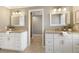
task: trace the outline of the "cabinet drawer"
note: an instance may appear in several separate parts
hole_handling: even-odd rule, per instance
[[[79,39],[79,33],[73,33],[73,39]]]
[[[45,47],[45,52],[48,53],[53,53],[53,47]]]
[[[21,38],[19,37],[10,37],[10,40],[20,41]]]
[[[64,36],[60,34],[54,34],[54,38],[63,38]]]
[[[45,42],[46,47],[47,46],[51,46],[52,45],[53,47],[53,40],[51,39],[47,40]]]
[[[45,34],[45,38],[49,38],[53,39],[53,34]]]
[[[10,33],[9,36],[14,37],[20,37],[21,34],[19,33]]]
[[[4,37],[8,35],[5,33],[0,33],[0,37]]]
[[[79,46],[79,39],[78,38],[74,38],[76,39],[73,39],[73,44],[77,46]]]

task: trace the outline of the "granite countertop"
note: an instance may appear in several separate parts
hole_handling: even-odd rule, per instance
[[[57,33],[68,32],[72,32],[79,33],[79,31],[68,31],[56,30],[48,29],[44,32],[47,33]]]
[[[14,33],[12,32],[16,33],[19,33],[27,31],[28,30],[15,30],[11,31],[8,32]],[[7,30],[0,30],[0,32],[7,32]]]

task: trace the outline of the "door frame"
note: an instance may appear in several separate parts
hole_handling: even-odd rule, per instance
[[[29,17],[28,22],[28,32],[29,36],[28,34],[29,38],[29,47],[31,44],[31,36],[30,38],[31,32],[31,23],[30,25],[31,21],[31,17],[29,16],[31,16],[31,12],[36,11],[41,11],[42,13],[42,46],[44,46],[44,9],[32,9],[28,11],[28,19]]]

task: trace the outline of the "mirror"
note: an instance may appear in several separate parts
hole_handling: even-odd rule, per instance
[[[11,19],[11,25],[14,26],[25,26],[25,18],[24,14],[22,14],[14,13],[16,14],[12,14]]]
[[[50,13],[50,26],[65,26],[66,24],[66,14],[65,13],[61,13],[55,14]]]

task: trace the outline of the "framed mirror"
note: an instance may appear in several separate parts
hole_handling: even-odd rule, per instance
[[[66,24],[66,14],[64,13],[60,13],[54,14],[50,13],[50,26],[65,26]]]
[[[11,18],[11,25],[14,26],[25,26],[25,16],[23,15],[12,15]]]

